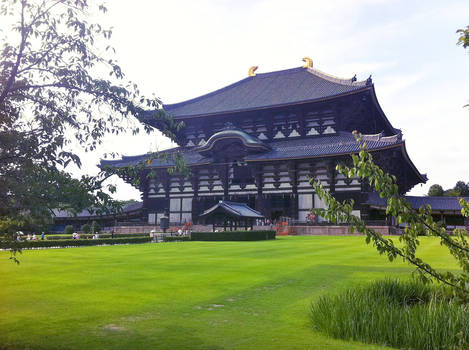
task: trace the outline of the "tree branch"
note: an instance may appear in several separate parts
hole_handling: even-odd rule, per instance
[[[24,21],[24,15],[26,4],[26,0],[22,0],[21,3],[22,7],[21,12],[21,40],[20,45],[15,64],[11,72],[4,89],[0,96],[0,105],[2,105],[8,93],[16,78],[18,70],[23,54],[24,49],[26,44],[27,34]]]

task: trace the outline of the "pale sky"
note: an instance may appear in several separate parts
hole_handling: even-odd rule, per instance
[[[469,100],[469,52],[456,45],[457,37],[455,31],[469,24],[469,1],[356,0],[342,1],[297,1],[293,0],[249,1],[222,0],[218,1],[109,1],[105,22],[114,28],[112,43],[117,51],[116,56],[128,78],[137,83],[143,92],[149,95],[154,93],[166,103],[173,103],[196,97],[245,78],[251,65],[259,66],[258,73],[302,66],[301,57],[311,56],[315,68],[336,76],[349,78],[356,74],[360,81],[372,74],[379,102],[394,127],[402,129],[410,157],[421,173],[428,173],[428,184],[416,186],[410,193],[416,195],[425,195],[430,184],[439,183],[445,188],[453,187],[457,180],[469,181],[469,108],[462,108]],[[82,172],[94,173],[98,172],[97,164],[103,152],[116,151],[126,155],[135,155],[169,147],[170,143],[159,134],[149,135],[108,137],[99,151],[84,156]],[[139,199],[139,192],[115,178],[118,188],[117,199]]]

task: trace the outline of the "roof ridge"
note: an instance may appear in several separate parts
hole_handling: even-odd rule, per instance
[[[371,74],[370,76],[367,80],[357,81],[356,76],[355,74],[354,77],[347,79],[341,78],[324,72],[318,69],[311,67],[307,67],[309,68],[303,68],[305,69],[310,73],[315,75],[326,80],[336,83],[349,86],[367,86],[370,82],[371,84]]]
[[[231,210],[238,214],[238,215],[242,215],[241,214],[239,211],[232,207],[232,205],[231,205],[225,201],[223,201],[218,204],[220,205],[225,205],[231,209],[229,210]]]

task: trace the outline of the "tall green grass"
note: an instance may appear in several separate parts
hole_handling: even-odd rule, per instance
[[[462,305],[449,298],[443,289],[426,285],[418,281],[383,280],[375,282],[366,286],[360,286],[348,289],[339,295],[328,295],[320,297],[311,307],[313,327],[333,337],[348,340],[355,340],[400,348],[419,350],[438,349],[469,349],[469,305]]]

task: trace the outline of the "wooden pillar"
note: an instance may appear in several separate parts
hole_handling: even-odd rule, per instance
[[[304,114],[303,110],[300,108],[299,107],[296,111],[297,116],[298,120],[299,128],[299,133],[302,137],[306,137],[307,132],[306,130],[306,126]]]
[[[229,166],[226,159],[224,159],[223,162],[225,164],[219,165],[216,169],[217,173],[219,177],[224,191],[223,198],[224,200],[228,200],[229,192]]]
[[[192,220],[195,224],[199,222],[199,218],[198,217],[200,213],[200,206],[198,193],[199,187],[199,173],[198,169],[194,168],[192,169],[191,170],[191,175],[190,180],[193,191],[193,198],[191,208]]]
[[[292,188],[292,193],[290,207],[290,211],[289,216],[294,219],[298,219],[298,197],[297,174],[297,165],[295,161],[294,160],[288,162],[288,173],[290,181],[290,184]]]
[[[331,193],[335,193],[336,175],[336,162],[332,160],[331,160],[328,165],[328,174],[329,190]]]
[[[256,203],[256,207],[255,209],[259,211],[265,215],[265,210],[263,194],[263,169],[262,165],[259,165],[254,167],[254,176],[255,182],[257,189]]]

